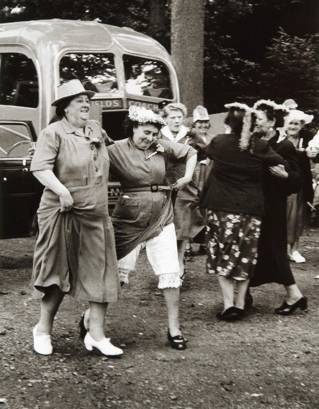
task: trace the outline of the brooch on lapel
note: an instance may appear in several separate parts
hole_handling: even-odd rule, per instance
[[[147,160],[154,156],[158,153],[162,153],[165,151],[164,147],[160,144],[158,143],[156,146],[156,150],[146,157],[145,160]]]

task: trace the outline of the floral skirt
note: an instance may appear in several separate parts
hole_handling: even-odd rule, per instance
[[[220,211],[216,211],[208,210],[206,233],[208,254],[207,263],[207,272],[211,274],[214,273],[229,278],[237,280],[246,280],[252,278],[254,267],[257,262],[257,253],[258,239],[260,235],[261,219],[243,214],[232,214]]]

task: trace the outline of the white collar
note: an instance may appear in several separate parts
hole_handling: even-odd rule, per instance
[[[166,124],[161,130],[162,135],[163,135],[168,139],[172,141],[177,142],[186,136],[189,130],[190,129],[182,125],[179,131],[176,136],[171,133],[173,132],[170,131],[168,126]]]

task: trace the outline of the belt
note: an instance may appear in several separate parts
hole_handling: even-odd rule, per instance
[[[122,189],[124,193],[127,192],[127,193],[132,192],[146,192],[150,191],[151,192],[166,191],[170,191],[171,189],[171,187],[167,185],[161,185],[153,184],[151,185],[147,185],[132,187],[127,188],[123,187]]]

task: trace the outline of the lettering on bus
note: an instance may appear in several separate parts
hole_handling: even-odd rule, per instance
[[[103,110],[102,111],[106,110],[119,109],[123,109],[123,101],[120,99],[109,99],[107,100],[92,100],[92,104],[97,107],[98,107]]]
[[[140,101],[138,100],[128,99],[128,107],[132,106],[133,105],[141,106],[154,111],[158,111],[159,109],[159,108],[158,104],[150,102]]]

